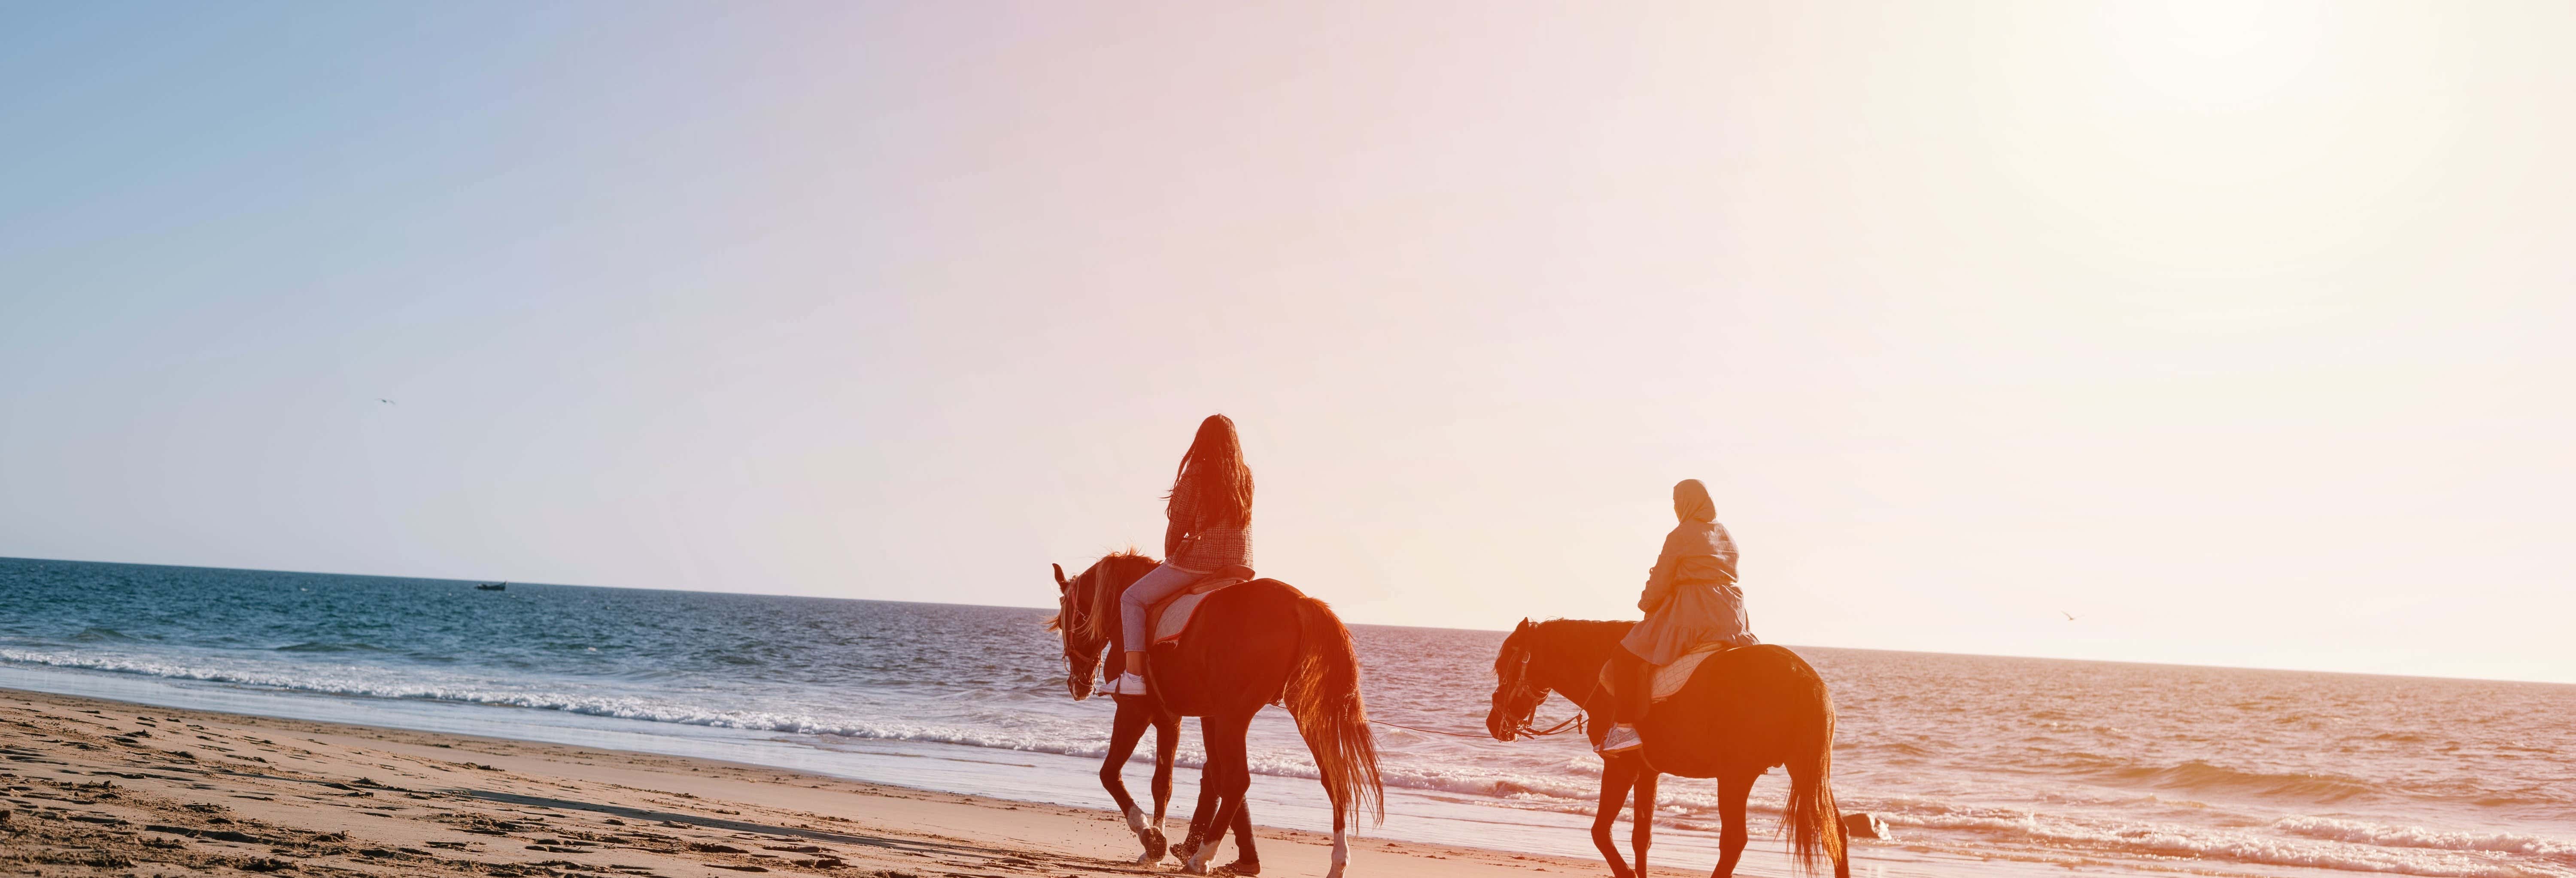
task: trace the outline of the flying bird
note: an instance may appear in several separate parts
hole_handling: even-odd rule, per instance
[[[2074,621],[2079,618],[2065,611],[2061,610],[2061,614],[2066,616],[2067,621]]]
[[[382,404],[389,405],[396,405],[396,403],[390,399],[378,398],[377,401]]]

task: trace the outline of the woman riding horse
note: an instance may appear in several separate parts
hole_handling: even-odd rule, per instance
[[[1124,671],[1108,690],[1117,695],[1147,695],[1144,673],[1148,640],[1145,629],[1149,607],[1218,571],[1236,567],[1249,568],[1252,558],[1250,527],[1254,485],[1251,471],[1244,463],[1239,436],[1231,419],[1221,414],[1206,417],[1179,466],[1167,499],[1166,561],[1129,587],[1118,601],[1125,654]]]
[[[1254,716],[1268,703],[1284,706],[1303,737],[1332,807],[1333,848],[1327,878],[1340,878],[1348,860],[1347,822],[1365,811],[1383,820],[1383,785],[1361,691],[1359,662],[1346,625],[1323,603],[1278,580],[1249,577],[1252,482],[1232,420],[1218,414],[1203,421],[1168,494],[1166,564],[1124,552],[1105,557],[1079,576],[1067,580],[1058,570],[1061,610],[1050,626],[1061,633],[1076,694],[1104,647],[1119,651],[1121,669],[1111,691],[1123,702],[1149,699],[1164,714],[1199,717],[1206,752],[1199,807],[1194,810],[1184,870],[1204,875],[1228,827],[1237,825],[1252,775],[1246,740]],[[1205,595],[1177,637],[1159,645],[1149,638],[1145,618],[1153,605],[1217,571],[1246,580]],[[1148,653],[1159,656],[1146,674]]]
[[[1773,767],[1787,767],[1791,783],[1781,817],[1793,856],[1804,869],[1830,860],[1836,878],[1850,876],[1848,842],[1830,784],[1835,715],[1827,685],[1803,659],[1783,647],[1757,644],[1747,630],[1741,592],[1735,585],[1736,552],[1702,483],[1686,479],[1673,489],[1677,525],[1668,535],[1639,604],[1648,616],[1642,623],[1568,620],[1523,621],[1498,649],[1488,730],[1501,741],[1530,735],[1536,708],[1553,692],[1563,693],[1587,713],[1610,712],[1618,721],[1594,745],[1603,755],[1600,799],[1591,834],[1616,878],[1645,878],[1659,774],[1718,779],[1721,854],[1711,878],[1732,877],[1748,839],[1746,805],[1753,783]],[[1654,668],[1713,644],[1744,646],[1707,657],[1669,700],[1655,705],[1651,690]],[[1633,866],[1620,856],[1609,830],[1633,789]],[[1600,691],[1606,666],[1616,697]]]
[[[1635,727],[1648,714],[1654,669],[1712,644],[1746,646],[1760,642],[1751,634],[1736,573],[1738,552],[1725,528],[1716,523],[1713,502],[1701,481],[1689,478],[1674,485],[1673,502],[1678,524],[1667,535],[1638,604],[1647,618],[1628,633],[1610,659],[1616,692],[1615,723],[1596,748],[1604,754],[1635,750],[1644,744]]]

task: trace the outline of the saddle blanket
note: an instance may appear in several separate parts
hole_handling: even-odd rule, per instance
[[[1650,703],[1664,701],[1681,690],[1701,663],[1709,657],[1733,647],[1727,642],[1714,642],[1696,647],[1669,664],[1658,667],[1652,677]],[[1609,664],[1605,663],[1599,677],[1600,684],[1605,691],[1616,692],[1617,686]]]
[[[1241,583],[1251,578],[1248,570],[1237,568],[1219,574],[1215,574],[1149,609],[1150,644],[1158,644],[1176,640],[1186,631],[1196,609],[1206,596],[1220,589]]]

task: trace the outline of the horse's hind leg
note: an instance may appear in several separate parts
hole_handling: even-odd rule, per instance
[[[1837,817],[1832,828],[1838,834],[1841,841],[1839,848],[1840,854],[1834,858],[1834,871],[1836,878],[1850,878],[1851,870],[1849,859],[1852,847],[1848,828],[1839,817],[1839,813],[1837,808]]]
[[[1153,707],[1125,696],[1116,696],[1118,705],[1113,721],[1113,735],[1099,775],[1103,785],[1121,809],[1130,829],[1146,847],[1146,852],[1137,859],[1140,864],[1161,860],[1162,851],[1154,839],[1149,839],[1140,810],[1123,783],[1123,769],[1145,729],[1152,721]]]
[[[1238,716],[1202,716],[1203,743],[1208,752],[1207,767],[1203,773],[1203,788],[1214,791],[1218,803],[1207,823],[1206,843],[1189,858],[1184,870],[1194,874],[1206,874],[1208,862],[1221,845],[1225,831],[1233,825],[1236,812],[1240,810],[1249,781],[1246,739],[1251,713]]]
[[[1611,830],[1627,798],[1627,794],[1638,773],[1638,760],[1623,755],[1612,755],[1604,759],[1600,799],[1592,829],[1592,838],[1610,866],[1614,878],[1636,878],[1637,873],[1632,871],[1616,846]],[[1638,850],[1641,867],[1643,859],[1643,848]]]
[[[1193,859],[1201,847],[1209,843],[1209,822],[1218,809],[1219,798],[1215,779],[1217,770],[1215,760],[1212,754],[1202,766],[1198,794],[1184,839],[1171,848],[1172,855],[1185,861]],[[1202,722],[1203,735],[1206,721],[1203,717]]]
[[[1254,876],[1259,874],[1260,865],[1253,834],[1252,819],[1249,815],[1248,803],[1240,803],[1234,809],[1232,831],[1241,850],[1235,861],[1221,868],[1225,872],[1240,876]]]
[[[1721,858],[1712,874],[1712,878],[1731,878],[1748,839],[1748,827],[1746,821],[1747,800],[1754,781],[1760,775],[1737,773],[1720,778],[1719,791],[1720,816],[1722,821],[1721,844]]]

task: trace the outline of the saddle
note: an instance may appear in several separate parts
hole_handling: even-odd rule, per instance
[[[1680,691],[1703,661],[1710,657],[1738,647],[1723,641],[1699,645],[1669,664],[1657,666],[1652,678],[1650,703],[1664,701]],[[1599,684],[1605,692],[1617,694],[1617,682],[1609,664],[1605,663],[1599,677]]]
[[[1149,645],[1176,641],[1185,633],[1197,607],[1209,593],[1256,578],[1254,570],[1246,565],[1233,565],[1209,575],[1186,589],[1149,607],[1148,615]]]

